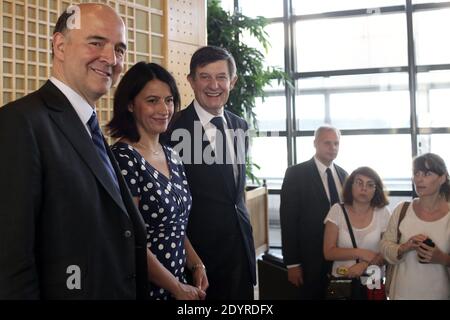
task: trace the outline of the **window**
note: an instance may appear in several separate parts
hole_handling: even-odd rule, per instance
[[[287,155],[286,139],[282,137],[255,137],[252,139],[251,152],[253,162],[260,166],[260,170],[255,170],[254,174],[262,179],[266,179],[269,184],[274,183],[279,185],[280,181],[280,177],[283,177],[287,166],[287,160],[286,153]]]
[[[441,30],[450,30],[450,9],[444,9],[442,10],[434,10],[418,12],[414,14],[414,29],[416,56],[416,61],[418,65],[429,64],[445,64],[450,63],[450,42],[448,40],[445,32],[438,32]]]
[[[250,16],[263,15],[271,20],[267,28],[272,46],[266,54],[266,65],[285,66],[294,79],[294,89],[277,85],[267,89],[268,96],[264,102],[260,100],[255,110],[259,124],[259,134],[276,133],[272,136],[254,137],[251,152],[254,162],[262,167],[255,172],[258,177],[266,179],[271,193],[269,200],[271,245],[280,246],[279,217],[279,191],[287,167],[311,159],[315,152],[313,141],[314,130],[323,123],[330,123],[341,129],[342,133],[339,155],[336,162],[350,172],[360,166],[370,166],[379,173],[388,190],[397,194],[391,197],[391,209],[412,192],[412,156],[429,152],[438,153],[450,167],[450,44],[444,31],[450,29],[450,1],[430,0],[412,0],[412,6],[407,6],[407,0],[292,0],[270,1],[262,5],[254,0],[239,0],[239,6],[244,14]],[[292,5],[289,19],[283,16],[283,6],[289,9]],[[284,30],[292,31],[292,37],[285,39]],[[407,18],[412,19],[412,26],[407,24]],[[408,38],[414,39],[414,43],[408,42]]]
[[[418,140],[420,153],[432,152],[438,154],[443,158],[446,163],[447,167],[450,167],[450,150],[449,146],[450,138],[450,134],[422,134],[424,135],[419,135]]]
[[[314,130],[323,123],[326,118],[325,101],[325,94],[300,94],[296,96],[296,107],[295,111],[296,119],[296,128],[302,130]]]
[[[436,72],[422,73],[418,74],[418,82],[419,84],[417,94],[417,111],[418,123],[420,127],[450,127],[450,109],[449,105],[450,97],[450,71],[446,71],[444,72]],[[447,78],[442,78],[442,76],[446,76]]]
[[[388,190],[405,191],[411,190],[411,177],[412,169],[411,164],[412,160],[411,139],[409,134],[379,134],[377,135],[362,135],[342,136],[340,143],[340,150],[337,162],[346,169],[349,173],[360,166],[368,166],[374,169],[381,177]]]
[[[354,9],[371,8],[376,8],[385,6],[400,5],[404,5],[406,1],[400,0],[338,0],[340,1],[332,0],[322,0],[318,1],[304,0],[293,0],[294,14],[301,15],[319,13],[334,11],[338,11]]]
[[[233,11],[234,13],[234,0],[221,0],[221,6],[224,10],[232,13]]]
[[[284,95],[282,96],[273,96],[265,97],[263,102],[261,98],[257,99],[256,103],[256,107],[254,110],[258,120],[258,131],[286,131],[286,99]]]
[[[336,163],[338,164],[350,173],[357,168],[361,166],[368,166],[376,170],[384,182],[388,190],[403,191],[411,190],[411,153],[412,155],[411,147],[410,136],[406,134],[391,134],[389,135],[363,135],[343,136],[341,137],[339,154]],[[306,137],[297,137],[297,144],[299,147],[297,155],[298,162],[303,162],[309,160],[314,154],[315,150],[313,144],[314,136],[308,136]]]
[[[383,74],[357,75],[300,79],[297,84],[298,92],[296,96],[296,113],[297,129],[304,130],[314,130],[323,123],[331,123],[341,129],[368,129],[391,128],[409,128],[410,115],[408,81],[408,75],[404,73],[388,73]]]
[[[283,23],[273,23],[275,24],[270,24],[264,29],[268,34],[269,47],[266,52],[265,48],[252,36],[249,34],[243,34],[242,41],[250,47],[256,48],[265,55],[265,60],[264,62],[265,66],[277,67],[283,69],[284,67],[284,50]]]
[[[408,91],[388,91],[366,92],[342,93],[330,94],[330,116],[334,125],[342,130],[347,129],[361,129],[386,128],[407,127],[409,124],[409,107],[408,103],[409,96]]]
[[[251,17],[262,16],[268,18],[279,17],[283,16],[283,1],[268,1],[262,2],[259,0],[240,0],[239,5],[240,11],[245,15]]]
[[[299,72],[348,69],[396,66],[407,65],[407,51],[406,20],[403,14],[390,14],[388,15],[372,15],[360,17],[325,19],[298,21],[295,26],[296,40],[296,51],[297,67]]]
[[[446,0],[412,0],[412,4],[417,4],[432,3],[436,3],[447,2]]]

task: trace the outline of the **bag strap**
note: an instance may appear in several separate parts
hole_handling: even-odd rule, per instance
[[[340,205],[343,211],[346,222],[351,239],[352,243],[354,248],[357,248],[357,246],[353,231],[353,229],[350,222],[347,212],[343,203],[340,203]],[[357,263],[359,263],[359,259],[356,259]]]
[[[401,233],[399,228],[400,226],[400,224],[404,218],[406,214],[406,212],[410,204],[410,202],[409,201],[405,201],[403,204],[399,217],[397,228],[397,244],[399,244],[401,237]]]

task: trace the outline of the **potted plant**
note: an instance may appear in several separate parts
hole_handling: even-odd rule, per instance
[[[251,18],[244,15],[238,12],[230,13],[224,10],[220,4],[220,0],[207,0],[207,22],[208,44],[226,48],[233,56],[236,63],[238,80],[234,88],[231,92],[227,105],[228,110],[247,120],[251,128],[257,130],[258,126],[256,116],[253,110],[256,104],[256,98],[260,97],[264,99],[265,94],[264,89],[273,79],[284,80],[288,80],[286,73],[282,70],[278,68],[264,66],[264,55],[255,48],[248,45],[242,41],[244,32],[257,40],[266,51],[269,47],[268,36],[264,29],[268,25],[268,20],[263,17]],[[247,178],[258,185],[261,184],[259,180],[253,173],[253,167],[259,168],[259,166],[251,161],[250,156],[246,160],[246,172]]]
[[[256,105],[256,98],[260,97],[264,99],[265,93],[264,89],[273,79],[284,80],[290,86],[290,81],[284,71],[278,68],[264,66],[264,55],[257,49],[243,42],[243,35],[248,34],[256,39],[267,52],[269,45],[268,36],[264,29],[269,21],[263,17],[250,18],[238,12],[231,13],[224,11],[220,4],[220,0],[207,0],[207,22],[208,44],[226,48],[233,56],[236,63],[238,80],[230,95],[227,105],[228,110],[246,119],[252,129],[258,130],[256,115],[253,110]],[[268,216],[268,192],[266,186],[262,186],[259,180],[253,173],[253,167],[260,169],[258,165],[252,162],[250,156],[246,160],[246,177],[259,187],[247,187],[246,194],[246,203],[250,216],[257,255],[267,251],[269,247]]]

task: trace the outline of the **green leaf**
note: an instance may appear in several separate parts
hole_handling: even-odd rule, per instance
[[[265,96],[264,88],[276,79],[279,83],[284,82],[293,88],[291,78],[282,69],[273,67],[264,68],[264,55],[257,49],[249,46],[241,40],[244,33],[256,38],[266,52],[270,46],[268,35],[264,28],[268,25],[269,21],[265,18],[260,16],[253,18],[248,17],[240,13],[229,13],[221,8],[219,0],[207,0],[207,18],[208,44],[226,48],[233,56],[236,62],[238,80],[234,88],[230,93],[229,99],[227,105],[228,110],[247,120],[249,124],[253,129],[258,130],[258,125],[256,115],[253,111],[256,105],[256,98],[261,97],[263,100]],[[253,173],[254,168],[260,168],[248,158],[246,169],[248,178],[254,182],[259,180]]]

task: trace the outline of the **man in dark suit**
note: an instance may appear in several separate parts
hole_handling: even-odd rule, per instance
[[[180,112],[171,127],[171,144],[180,152],[185,166],[187,177],[193,200],[187,231],[190,240],[205,264],[209,282],[206,299],[216,300],[233,299],[253,299],[253,285],[256,281],[255,254],[251,225],[244,198],[246,141],[248,126],[244,120],[223,109],[237,79],[234,58],[224,49],[212,46],[199,48],[192,56],[188,80],[195,93],[195,99],[187,108]],[[222,159],[223,154],[228,159]]]
[[[126,47],[125,27],[122,20],[112,8],[98,4],[83,4],[71,8],[58,19],[52,39],[53,57],[52,77],[39,90],[0,108],[0,144],[3,150],[0,161],[0,299],[133,299],[145,297],[147,292],[146,236],[144,223],[134,204],[118,167],[99,129],[95,113],[95,103],[114,84],[122,70]]]
[[[281,222],[282,246],[283,258],[288,270],[288,281],[300,288],[299,293],[299,299],[323,299],[327,282],[327,273],[329,273],[331,264],[324,260],[323,249],[324,220],[332,204],[340,201],[343,182],[348,175],[346,171],[333,163],[339,151],[340,131],[332,126],[322,126],[316,130],[314,144],[316,151],[314,158],[300,164],[290,167],[286,171],[281,192],[280,218]]]

